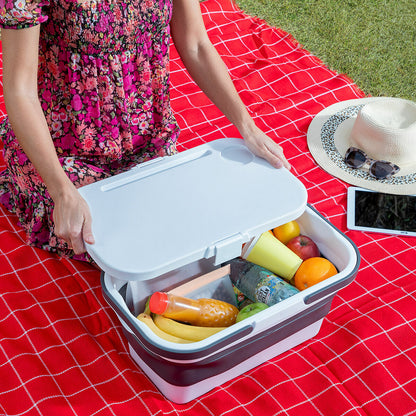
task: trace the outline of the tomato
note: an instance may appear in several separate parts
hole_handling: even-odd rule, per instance
[[[294,220],[290,221],[277,227],[272,230],[275,237],[281,241],[284,244],[288,243],[292,238],[297,237],[300,233],[300,228],[298,223]]]
[[[321,257],[312,257],[303,261],[296,272],[294,278],[294,283],[297,289],[303,290],[316,284],[336,274],[337,274],[337,269],[330,261],[325,258]]]

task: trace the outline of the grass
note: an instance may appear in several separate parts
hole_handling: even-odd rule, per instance
[[[374,96],[394,96],[416,101],[416,9],[414,0],[236,0],[240,8],[250,15],[257,16],[273,26],[279,27],[292,34],[303,47],[318,57],[330,68],[340,73],[346,73],[367,94]]]

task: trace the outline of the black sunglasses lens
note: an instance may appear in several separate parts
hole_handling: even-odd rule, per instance
[[[365,154],[361,151],[359,150],[350,150],[345,157],[345,162],[349,167],[354,168],[358,168],[362,166],[366,163],[367,158]]]
[[[395,171],[394,167],[390,164],[382,161],[375,161],[371,166],[369,170],[371,175],[376,178],[379,179],[384,179],[390,177]]]

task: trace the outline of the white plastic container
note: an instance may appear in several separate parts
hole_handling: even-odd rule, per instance
[[[172,156],[153,160],[117,176],[83,187],[80,191],[91,207],[96,244],[88,246],[88,252],[102,269],[102,283],[104,296],[119,316],[133,358],[164,395],[175,403],[185,403],[316,335],[336,293],[354,279],[359,265],[359,253],[354,244],[307,203],[307,193],[301,182],[285,169],[274,169],[265,161],[254,156],[239,139],[221,139]],[[296,218],[302,233],[309,236],[317,243],[322,254],[336,265],[338,274],[204,340],[188,344],[174,344],[158,337],[144,324],[136,319],[149,295],[156,291],[176,290],[191,297],[214,297],[229,301],[230,280],[223,263],[241,255],[242,245],[263,232]]]

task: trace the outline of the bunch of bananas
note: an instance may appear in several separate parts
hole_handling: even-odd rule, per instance
[[[156,335],[165,340],[176,343],[188,343],[200,341],[226,328],[227,327],[205,327],[185,324],[163,316],[155,314],[150,315],[149,313],[144,312],[138,315],[137,319],[146,324]]]

